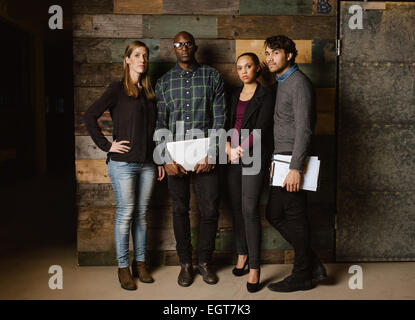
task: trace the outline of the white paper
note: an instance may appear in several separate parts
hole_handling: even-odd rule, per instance
[[[318,185],[319,170],[320,166],[320,161],[318,157],[312,156],[307,158],[306,163],[304,170],[302,182],[300,186],[301,189],[311,191],[317,191]],[[273,159],[271,170],[271,186],[282,186],[289,171],[289,167],[291,160],[291,156],[287,155],[282,155],[276,154]]]
[[[184,141],[168,142],[167,145],[167,150],[174,161],[179,164],[183,166],[186,171],[192,171],[197,162],[203,158],[207,156],[207,153],[209,145],[209,138],[201,138],[203,139],[183,140]]]

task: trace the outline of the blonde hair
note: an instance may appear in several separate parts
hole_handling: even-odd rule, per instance
[[[123,62],[123,67],[124,73],[122,81],[124,86],[125,91],[127,95],[136,98],[140,95],[142,89],[137,87],[133,82],[130,75],[130,70],[129,66],[126,62],[126,58],[129,58],[134,50],[139,47],[145,47],[149,57],[149,50],[145,43],[137,40],[129,43],[125,50]],[[155,94],[151,84],[150,78],[148,74],[148,68],[147,71],[141,75],[141,84],[144,91],[145,97],[149,100],[155,99]]]

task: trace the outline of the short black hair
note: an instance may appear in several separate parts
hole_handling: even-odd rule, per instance
[[[298,53],[294,41],[286,36],[282,35],[276,35],[278,36],[274,36],[268,37],[265,41],[264,46],[267,47],[271,48],[273,50],[279,49],[283,49],[284,50],[286,54],[291,53],[292,53],[292,57],[291,62],[292,64],[295,63],[295,59]]]
[[[185,35],[190,38],[191,41],[194,45],[195,43],[195,39],[193,35],[186,31],[181,31],[177,33],[173,39],[173,42],[175,38],[180,35]]]

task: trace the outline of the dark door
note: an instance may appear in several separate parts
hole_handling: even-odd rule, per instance
[[[338,175],[336,235],[336,251],[337,261],[394,261],[415,260],[415,156],[415,76],[415,3],[404,2],[394,3],[387,2],[383,8],[362,11],[363,29],[350,29],[349,21],[356,12],[349,13],[350,6],[357,4],[363,7],[363,2],[341,1],[340,22],[341,55],[339,62],[338,160]],[[372,3],[372,6],[382,7],[383,3]]]

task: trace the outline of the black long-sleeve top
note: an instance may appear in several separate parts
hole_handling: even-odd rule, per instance
[[[153,162],[153,152],[155,145],[153,141],[153,134],[155,129],[156,117],[156,108],[154,100],[147,100],[142,92],[138,98],[129,97],[125,92],[122,82],[113,82],[106,90],[100,98],[89,107],[84,116],[87,129],[94,142],[99,148],[108,153],[107,160],[110,156],[113,161],[132,162],[141,162],[139,163]],[[131,142],[127,145],[131,148],[129,152],[123,154],[117,153],[109,153],[111,147],[111,143],[102,133],[101,129],[98,125],[97,120],[106,110],[110,111],[111,116],[113,123],[113,141],[119,141],[126,140]]]

